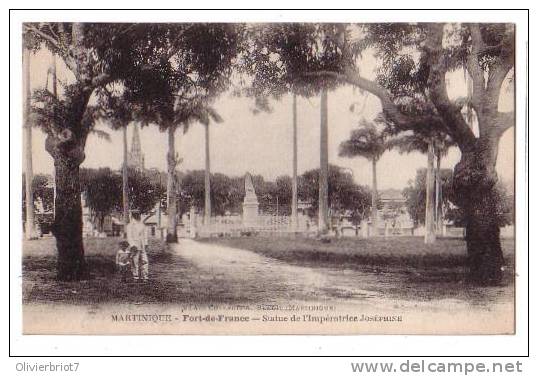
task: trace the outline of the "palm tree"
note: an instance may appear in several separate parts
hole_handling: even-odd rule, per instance
[[[319,234],[324,234],[328,231],[329,227],[328,192],[328,177],[329,173],[328,150],[328,104],[327,89],[322,87],[321,93],[320,114],[320,164],[319,187],[319,197],[318,220],[318,230]]]
[[[121,129],[122,131],[123,156],[122,169],[122,206],[124,230],[124,237],[127,223],[129,222],[129,216],[128,173],[128,155],[127,128],[129,124],[135,121],[140,114],[138,108],[136,108],[123,97],[117,95],[107,90],[103,90],[101,99],[104,111],[100,115],[109,125],[112,129],[116,130]],[[92,132],[97,134],[97,136],[105,139],[110,140],[109,134],[103,131],[94,129]]]
[[[392,139],[391,148],[396,147],[400,153],[410,153],[416,151],[427,155],[426,194],[425,226],[426,230],[424,242],[427,244],[433,244],[436,240],[436,232],[441,228],[443,216],[442,211],[441,182],[441,158],[447,155],[449,148],[454,145],[452,139],[444,133],[432,129],[428,131],[416,132],[405,134],[401,134]],[[434,167],[435,160],[437,165]]]
[[[212,120],[215,123],[222,123],[223,119],[213,107],[204,104],[201,100],[192,110],[191,115],[188,120],[184,124],[184,132],[188,131],[189,125],[193,122],[199,122],[205,127],[205,162],[204,185],[204,224],[210,224],[211,212],[211,192],[210,173],[211,175],[210,166],[210,132],[209,127]]]
[[[292,113],[293,111],[293,156],[292,191],[291,214],[292,225],[293,231],[297,231],[298,221],[298,193],[297,170],[297,159],[298,161],[297,152],[297,97],[295,93],[293,95]]]
[[[170,124],[167,129],[168,135],[167,171],[167,199],[168,217],[166,241],[169,243],[177,243],[177,202],[176,179],[175,172],[176,174],[176,167],[178,160],[175,148],[175,131],[178,125]]]
[[[204,222],[206,225],[210,225],[211,211],[211,199],[210,166],[210,130],[209,124],[204,124],[205,132],[205,162],[204,185]]]
[[[349,139],[341,143],[339,149],[339,156],[344,157],[351,157],[361,156],[372,162],[372,223],[374,230],[374,235],[377,235],[378,214],[377,207],[378,200],[377,183],[377,163],[383,154],[391,145],[389,141],[389,137],[387,133],[379,130],[375,123],[361,119],[359,123],[360,127],[352,131]]]
[[[123,213],[124,235],[126,235],[126,228],[129,221],[129,209],[128,186],[128,160],[127,153],[128,155],[127,132],[127,126],[122,126],[123,140],[123,153],[122,176],[122,197]]]
[[[23,56],[24,70],[24,103],[23,122],[25,145],[25,167],[26,211],[25,234],[26,239],[35,239],[35,220],[34,207],[33,176],[32,149],[32,131],[30,118],[31,106],[30,70],[30,50],[25,48]]]

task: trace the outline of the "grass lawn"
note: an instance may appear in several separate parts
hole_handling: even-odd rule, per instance
[[[353,289],[371,290],[390,299],[421,300],[444,299],[462,299],[472,304],[485,304],[489,301],[501,299],[510,300],[513,296],[514,240],[502,240],[507,270],[504,283],[496,287],[479,287],[465,284],[465,267],[466,253],[464,240],[458,239],[439,239],[435,245],[425,246],[421,237],[404,237],[365,239],[355,238],[334,239],[328,244],[311,238],[271,237],[258,236],[254,237],[205,239],[199,241],[248,250],[278,262],[302,267],[321,268],[325,275]],[[84,240],[86,256],[90,272],[90,279],[77,282],[60,282],[55,279],[56,260],[55,241],[52,237],[38,240],[23,242],[23,303],[56,303],[79,304],[130,303],[136,304],[171,303],[241,303],[280,296],[278,291],[268,291],[258,286],[257,282],[240,277],[228,278],[210,270],[203,270],[169,249],[163,242],[154,239],[150,240],[149,255],[150,282],[146,284],[130,282],[125,284],[115,270],[115,254],[120,238],[88,238]],[[340,297],[339,292],[325,292],[329,296]]]
[[[467,283],[466,278],[466,246],[463,239],[441,238],[433,245],[424,245],[422,237],[356,238],[346,238],[334,239],[328,244],[312,238],[272,237],[258,237],[204,239],[200,241],[248,250],[293,265],[327,269],[329,273],[341,275],[353,286],[359,286],[363,289],[372,291],[391,300],[429,301],[443,299],[453,299],[462,300],[474,306],[488,307],[491,302],[503,301],[513,304],[514,290],[514,239],[506,239],[502,241],[506,265],[504,281],[498,286],[485,287]]]
[[[318,240],[310,238],[274,237],[259,237],[253,237],[204,239],[203,241],[248,250],[292,264],[315,267],[335,267],[343,269],[356,269],[375,272],[399,272],[408,273],[432,280],[438,279],[461,280],[465,274],[466,252],[466,245],[463,239],[451,238],[439,238],[434,245],[425,245],[422,237],[408,237],[348,238],[332,239],[330,243],[323,243]],[[506,265],[506,280],[510,282],[513,278],[514,250],[514,239],[504,239],[503,243]]]
[[[24,241],[22,266],[23,276],[23,303],[48,303],[52,302],[80,304],[94,304],[111,302],[118,303],[180,303],[185,302],[194,303],[207,301],[208,297],[202,293],[211,287],[213,294],[209,299],[216,301],[228,302],[233,301],[233,286],[212,286],[211,280],[199,280],[197,268],[171,252],[162,241],[151,239],[149,243],[149,283],[122,282],[119,273],[115,273],[115,256],[120,238],[84,238],[86,257],[90,271],[90,279],[77,282],[60,282],[55,279],[56,260],[55,241],[53,237],[38,240]]]

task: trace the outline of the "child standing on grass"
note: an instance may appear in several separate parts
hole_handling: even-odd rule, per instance
[[[119,242],[120,248],[117,252],[116,257],[116,263],[117,269],[121,276],[123,282],[127,282],[127,278],[130,273],[131,263],[131,253],[129,249],[129,243],[126,241]]]

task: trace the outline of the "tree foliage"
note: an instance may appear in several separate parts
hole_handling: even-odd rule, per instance
[[[38,210],[37,209],[38,202],[42,208],[44,213],[49,213],[53,211],[54,199],[54,190],[53,185],[51,181],[51,177],[45,174],[35,174],[33,177],[33,183],[32,181],[34,196],[34,210]],[[26,182],[25,175],[23,172],[22,177],[22,208],[23,220],[27,219],[26,218]]]
[[[403,194],[406,198],[406,205],[409,213],[415,224],[424,224],[425,218],[426,194],[426,168],[418,169],[414,182],[409,182],[407,187],[403,190]],[[452,222],[457,226],[466,227],[466,215],[464,210],[456,204],[457,200],[454,198],[453,179],[453,171],[450,169],[442,169],[440,174],[441,178],[442,204],[445,215],[445,219]],[[507,184],[500,182],[495,190],[495,200],[497,220],[502,227],[514,223],[514,197]]]
[[[369,189],[354,183],[352,177],[337,166],[331,166],[329,178],[329,198],[330,206],[335,214],[348,214],[359,220],[368,214],[371,203],[371,198]],[[259,204],[259,209],[261,213],[269,214],[290,215],[291,211],[292,180],[290,176],[285,175],[277,177],[274,181],[265,180],[262,175],[253,175],[252,180]],[[211,195],[213,215],[240,214],[245,193],[244,188],[244,177],[232,177],[222,174],[211,174]],[[195,170],[187,172],[182,179],[179,198],[181,208],[187,212],[192,205],[201,211],[204,206],[204,170]],[[319,170],[311,170],[298,177],[298,193],[299,199],[312,205],[310,215],[314,216],[318,206],[318,182]]]
[[[101,168],[97,169],[81,169],[82,188],[86,201],[87,206],[89,207],[95,219],[97,219],[102,226],[103,221],[106,216],[116,212],[120,212],[122,207],[122,177],[119,173],[108,168]],[[152,175],[135,169],[128,169],[128,186],[130,202],[130,209],[134,209],[138,210],[143,214],[149,213],[162,198],[164,193],[164,189],[162,185],[152,179]]]
[[[341,46],[339,39],[343,25],[327,23],[318,24],[312,23],[275,23],[273,24],[258,24],[250,25],[246,30],[246,40],[243,52],[238,63],[238,71],[247,77],[242,79],[246,83],[240,92],[255,98],[256,109],[270,111],[270,99],[278,99],[283,95],[290,92],[307,97],[317,95],[322,88],[333,89],[340,83],[331,77],[325,76],[314,77],[307,74],[312,71],[331,70],[339,71],[346,65],[344,61],[346,57],[340,51]]]
[[[388,133],[374,123],[361,118],[359,122],[359,128],[352,130],[349,139],[342,142],[339,147],[339,156],[352,158],[353,157],[360,156],[372,161],[377,161],[385,151],[391,148],[393,144]]]
[[[426,184],[427,168],[422,168],[417,170],[417,173],[414,181],[410,181],[407,187],[403,189],[403,194],[406,199],[406,204],[408,212],[416,225],[425,223],[426,197]],[[442,169],[440,172],[441,181],[442,200],[441,204],[443,208],[443,212],[447,213],[454,210],[454,205],[450,199],[453,195],[452,187],[453,181],[453,171],[450,169]]]
[[[366,218],[371,207],[371,193],[369,188],[364,186],[358,185],[353,181],[353,177],[338,166],[329,165],[329,207],[333,215],[338,215],[349,214],[358,220]],[[311,204],[312,216],[318,208],[319,190],[318,178],[319,180],[319,169],[313,169],[305,172],[300,178],[298,182],[299,187],[298,192],[299,199]]]
[[[94,218],[97,222],[100,230],[102,231],[105,217],[113,212],[121,210],[122,194],[122,189],[121,176],[113,171],[109,168],[100,168],[95,170],[88,169],[83,172],[83,191],[86,203],[89,208]]]

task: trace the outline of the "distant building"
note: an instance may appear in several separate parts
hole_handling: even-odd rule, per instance
[[[144,154],[143,154],[140,140],[138,124],[134,123],[133,135],[131,145],[131,149],[127,157],[127,163],[128,167],[136,169],[142,171],[145,169],[144,158]]]
[[[381,208],[393,206],[405,206],[406,200],[401,190],[393,189],[387,189],[379,191],[378,196],[378,200]]]
[[[406,202],[406,198],[403,196],[402,191],[395,189],[387,189],[379,191],[378,196],[378,202],[379,214],[383,218],[394,218],[402,214],[407,213]]]
[[[163,237],[167,226],[168,220],[168,216],[164,213],[160,213],[158,208],[149,213],[143,220],[143,222],[147,229],[148,235],[152,237]]]
[[[379,209],[378,214],[378,226],[381,227],[376,230],[381,234],[388,235],[411,235],[413,230],[414,225],[406,206],[406,199],[401,190],[393,189],[388,189],[379,191],[378,198],[378,205]]]

